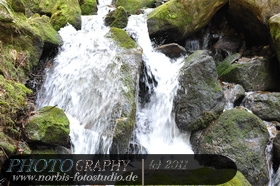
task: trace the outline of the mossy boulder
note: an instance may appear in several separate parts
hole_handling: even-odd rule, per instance
[[[0,122],[2,126],[4,126],[9,127],[7,126],[13,127],[14,123],[17,118],[17,113],[20,109],[24,108],[26,104],[25,99],[26,96],[32,92],[22,84],[14,81],[5,79],[1,74],[0,76],[0,114],[1,112],[0,118]]]
[[[113,27],[112,28],[111,26],[110,31],[106,36],[106,37],[114,39],[117,43],[118,45],[126,49],[130,49],[138,47],[137,46],[136,42],[126,33],[126,31],[119,28]]]
[[[274,47],[278,57],[279,64],[280,66],[280,14],[276,14],[278,15],[275,15],[269,19],[269,23],[270,33],[273,43]]]
[[[0,33],[1,31],[0,40],[0,53],[2,54],[3,58],[0,59],[0,72],[5,78],[10,79],[19,80],[24,83],[28,79],[27,74],[31,71],[33,66],[37,65],[42,54],[44,49],[49,50],[56,47],[62,43],[61,39],[58,33],[54,30],[49,22],[49,18],[45,16],[40,17],[38,14],[28,19],[25,15],[18,13],[12,12],[13,22],[0,22]]]
[[[128,16],[126,10],[121,6],[120,6],[116,9],[108,13],[105,18],[105,25],[107,26],[121,28],[125,28],[127,26],[128,20]]]
[[[246,91],[263,91],[265,90],[276,91],[280,89],[278,81],[279,77],[278,72],[277,62],[267,59],[263,57],[245,58],[244,57],[239,59],[239,61],[235,63],[231,63],[226,60],[220,63],[217,68],[218,74],[221,80],[226,82],[239,84],[243,86]]]
[[[268,43],[269,39],[268,20],[270,17],[280,12],[280,4],[279,0],[273,0],[269,1],[265,0],[230,0],[229,7],[229,11],[228,9],[230,19],[235,27],[242,31],[250,38],[252,42],[259,43]]]
[[[81,14],[84,15],[93,15],[97,14],[97,1],[95,0],[79,0],[79,2],[81,10]]]
[[[31,17],[32,15],[37,13],[41,15],[45,15],[52,18],[51,19],[50,21],[54,28],[54,29],[58,31],[61,28],[67,25],[68,23],[72,25],[77,30],[81,29],[81,8],[78,0],[25,0],[26,4],[26,15],[27,17]],[[89,6],[91,6],[93,0],[89,0],[84,2],[86,7],[85,9]]]
[[[127,12],[128,11],[131,14],[137,14],[139,10],[146,7],[150,8],[154,6],[156,1],[157,0],[116,0],[115,3],[115,4],[118,8],[118,6],[123,6]]]
[[[211,154],[218,154],[223,155],[233,160],[236,164],[239,171],[242,172],[252,185],[267,185],[269,178],[268,169],[265,156],[265,150],[269,137],[268,131],[262,120],[255,115],[245,110],[231,109],[221,114],[217,121],[210,124],[205,130],[197,132],[192,135],[191,142],[195,153],[204,154],[202,153]]]
[[[247,94],[243,101],[243,105],[250,110],[256,115],[262,119],[268,121],[276,121],[280,122],[280,93],[278,92],[254,92]]]
[[[55,48],[61,45],[62,45],[62,39],[61,37],[55,29],[54,31],[54,29],[50,23],[50,19],[49,17],[44,15],[42,16],[37,15],[37,17],[35,13],[35,15],[30,18],[29,17],[28,23],[31,25],[34,32],[35,33],[41,36],[44,43],[44,49],[48,49]]]
[[[69,125],[69,121],[65,113],[60,109],[56,107],[48,106],[40,109],[37,114],[34,115],[29,118],[29,121],[25,128],[25,134],[27,138],[27,142],[35,142],[48,144],[55,145],[66,145],[69,139],[69,131],[70,133]]]
[[[207,25],[216,12],[224,5],[229,1],[227,0],[210,0],[212,1],[204,0],[179,0],[171,0],[153,10],[148,16],[147,25],[148,23],[148,30],[151,38],[155,38],[160,40],[165,39],[165,43],[168,43],[181,40],[192,34]]]
[[[72,25],[75,29],[80,30],[81,28],[81,9],[78,0],[58,0],[52,12],[51,21],[52,24],[55,30],[58,30],[63,27],[67,25],[68,23]]]
[[[178,127],[182,130],[192,131],[204,128],[208,126],[212,120],[216,119],[223,110],[225,105],[225,100],[221,85],[219,84],[216,69],[215,63],[212,57],[208,55],[206,51],[196,51],[185,60],[184,65],[180,70],[179,79],[179,88],[175,97],[174,101],[175,119]]]

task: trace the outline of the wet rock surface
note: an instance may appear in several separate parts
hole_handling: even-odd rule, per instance
[[[194,152],[199,153],[220,154],[228,157],[234,160],[239,171],[242,172],[252,185],[267,185],[269,177],[268,174],[268,169],[266,165],[265,154],[265,149],[269,136],[267,129],[262,120],[253,114],[248,112],[245,110],[232,109],[224,112],[220,116],[216,121],[212,123],[204,130],[194,133],[191,138]]]
[[[223,111],[225,104],[225,100],[221,85],[218,81],[215,63],[212,57],[208,55],[206,51],[197,51],[187,58],[184,65],[181,69],[179,77],[179,83],[180,87],[174,100],[175,119],[178,127],[183,130],[191,131],[200,129],[204,128],[209,125],[211,121],[217,118],[219,114]]]

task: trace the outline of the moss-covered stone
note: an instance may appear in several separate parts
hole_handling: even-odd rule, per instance
[[[214,122],[201,132],[195,133],[191,139],[193,147],[195,153],[218,154],[231,158],[236,164],[239,171],[242,172],[252,185],[266,185],[268,182],[268,169],[266,165],[265,152],[266,145],[269,138],[269,134],[265,125],[262,120],[253,114],[245,110],[231,109],[222,113],[216,122]]]
[[[131,14],[135,14],[142,8],[146,7],[150,8],[154,6],[156,1],[157,0],[116,0],[116,3],[115,3],[118,8],[118,6],[122,6]]]
[[[55,30],[58,30],[63,27],[67,25],[67,23],[71,24],[72,26],[78,30],[82,29],[81,28],[81,11],[80,6],[78,0],[58,0],[53,10],[51,18],[51,22]]]
[[[45,16],[40,17],[39,15],[35,16],[31,18],[27,19],[25,15],[13,12],[14,21],[10,23],[4,22],[0,23],[0,33],[1,31],[0,40],[0,52],[3,57],[0,60],[0,72],[5,78],[10,79],[20,80],[21,82],[25,82],[27,78],[27,74],[31,71],[32,67],[38,63],[44,48],[56,47],[61,43],[61,39],[57,32],[54,30],[49,22],[49,18]]]
[[[56,30],[54,30],[54,29],[50,23],[50,18],[44,15],[42,16],[36,15],[28,19],[28,23],[33,27],[31,29],[37,34],[41,36],[44,42],[44,45],[53,45],[53,47],[56,46],[62,45],[62,39]]]
[[[29,118],[29,121],[27,125],[26,124],[25,132],[28,139],[28,142],[40,142],[53,145],[56,144],[62,145],[66,145],[68,141],[69,131],[70,133],[69,125],[69,121],[67,117],[64,112],[60,109],[55,107],[47,106],[49,107],[44,107],[39,110],[38,113],[33,116]]]
[[[210,1],[206,0],[186,0],[182,1],[176,0],[171,0],[158,7],[148,15],[148,19],[147,21],[150,37],[154,38],[162,38],[166,39],[166,43],[183,39],[207,25],[215,13],[224,5],[229,1],[227,0],[214,0]]]
[[[125,28],[127,25],[128,21],[128,17],[125,9],[121,6],[118,7],[118,8],[108,13],[105,18],[105,25],[108,26],[119,28]]]
[[[25,99],[26,95],[30,94],[32,92],[22,84],[11,80],[6,80],[1,74],[0,76],[0,114],[1,112],[0,119],[0,125],[13,127],[14,122],[16,119],[18,110],[23,108],[25,105]]]
[[[96,0],[80,0],[79,3],[80,3],[81,13],[83,15],[92,15],[97,14],[97,4]]]
[[[268,59],[260,57],[261,58],[254,58],[250,59],[246,58],[242,58],[236,63],[231,64],[229,61],[225,60],[218,65],[217,70],[219,76],[221,80],[226,82],[239,84],[243,86],[246,91],[254,91],[260,90],[264,91],[265,90],[276,91],[280,89],[278,82],[278,78],[277,71],[277,64],[275,65],[274,61],[269,61]]]
[[[126,49],[129,49],[136,48],[137,45],[135,41],[132,38],[131,40],[130,36],[126,33],[127,32],[119,28],[113,27],[111,27],[110,30],[109,34],[107,34],[107,37],[110,37],[116,41],[118,45]]]
[[[210,122],[217,118],[224,108],[225,100],[221,85],[219,84],[216,69],[215,63],[212,57],[208,55],[206,51],[197,51],[186,59],[184,64],[180,71],[179,78],[179,85],[180,85],[174,100],[174,104],[175,118],[177,126],[182,130],[193,131],[205,128],[210,124]]]

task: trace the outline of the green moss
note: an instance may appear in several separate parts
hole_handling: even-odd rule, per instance
[[[107,37],[110,37],[115,40],[118,44],[120,46],[127,49],[135,48],[137,45],[134,40],[131,39],[127,33],[123,30],[115,27],[111,27],[110,30],[110,35],[107,35]]]
[[[125,28],[127,24],[128,20],[127,14],[125,9],[121,6],[120,5],[117,9],[107,14],[105,18],[105,22],[106,26],[108,26],[120,28]]]
[[[30,94],[32,92],[22,84],[11,80],[6,80],[1,74],[0,76],[0,113],[1,111],[0,120],[0,124],[3,126],[13,126],[13,124],[16,119],[17,115],[17,111],[25,106],[25,99],[26,95]]]
[[[43,108],[39,110],[39,114],[35,115],[30,118],[29,122],[26,126],[26,131],[29,137],[29,141],[40,141],[44,143],[51,144],[58,144],[65,145],[67,142],[68,136],[70,131],[69,126],[69,121],[67,117],[64,112],[60,109],[55,107],[48,106]]]
[[[17,141],[13,140],[7,136],[2,132],[0,132],[0,148],[1,146],[4,150],[6,154],[10,156],[11,155],[16,151],[16,142]],[[1,148],[0,151],[2,150]]]
[[[146,7],[150,7],[149,8],[153,7],[156,1],[157,0],[116,0],[116,6],[119,7],[117,6],[122,6],[131,14],[135,14],[137,13],[139,9]]]
[[[69,23],[70,24],[77,29],[81,29],[81,11],[80,6],[77,0],[58,0],[53,10],[53,13],[51,17],[51,22],[55,30],[59,30],[61,28],[65,26]]]
[[[231,65],[228,61],[227,61],[222,61],[217,67],[217,72],[220,77]]]
[[[161,26],[167,24],[169,24],[178,28],[180,32],[184,32],[182,25],[186,25],[191,23],[193,19],[192,14],[186,11],[185,12],[185,7],[175,1],[170,1],[158,7],[148,15],[148,19],[154,20],[158,23],[152,26],[158,27],[154,29],[156,30],[160,30]]]
[[[97,4],[96,0],[81,0],[80,2],[81,14],[84,15],[92,15],[97,14]]]
[[[62,40],[57,31],[55,30],[54,29],[50,23],[50,18],[46,16],[41,16],[43,17],[37,16],[33,16],[33,18],[32,19],[28,19],[28,23],[33,27],[31,29],[37,34],[41,36],[44,42],[50,43],[54,45],[60,45],[62,44]]]
[[[40,0],[39,5],[40,12],[42,15],[42,13],[44,14],[51,15],[54,7],[57,1],[58,0]]]

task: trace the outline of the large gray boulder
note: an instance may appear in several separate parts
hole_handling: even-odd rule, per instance
[[[253,93],[248,93],[244,99],[243,104],[244,106],[250,110],[256,115],[262,119],[268,121],[279,121],[280,123],[280,93],[278,92],[251,92]]]
[[[226,111],[214,122],[205,129],[205,130],[197,132],[192,135],[191,142],[195,153],[204,154],[219,154],[230,158],[235,162],[239,171],[242,172],[252,185],[267,185],[269,179],[268,168],[266,163],[265,150],[269,135],[268,131],[262,120],[253,114],[244,110],[232,109]]]
[[[117,153],[124,154],[127,152],[132,134],[134,128],[136,123],[136,111],[138,92],[138,83],[139,75],[142,63],[142,50],[138,49],[131,49],[133,50],[123,52],[118,54],[117,57],[122,64],[121,67],[120,72],[122,75],[120,79],[122,91],[119,102],[115,104],[113,111],[112,119],[114,119],[115,123],[115,132],[114,130],[112,145],[110,151],[112,153]]]
[[[179,78],[179,84],[180,86],[178,90],[177,95],[174,100],[175,119],[177,124],[180,129],[185,130],[191,131],[201,129],[206,127],[212,120],[216,119],[223,110],[225,105],[225,100],[221,85],[218,81],[215,63],[212,57],[208,55],[206,51],[196,51],[186,59],[183,67],[181,68]]]
[[[186,0],[182,1],[174,0],[170,0],[153,10],[148,16],[147,25],[148,23],[148,30],[151,38],[157,38],[166,39],[165,43],[169,43],[171,41],[176,41],[181,40],[192,34],[207,25],[215,13],[223,6],[229,1],[227,0],[210,0],[212,1],[204,0]]]
[[[248,58],[242,57],[237,62],[231,63],[226,60],[220,63],[217,68],[218,74],[221,80],[226,82],[239,84],[243,86],[246,91],[260,91],[271,90],[275,91],[279,90],[278,76],[277,67],[277,63],[268,59],[261,57]]]

